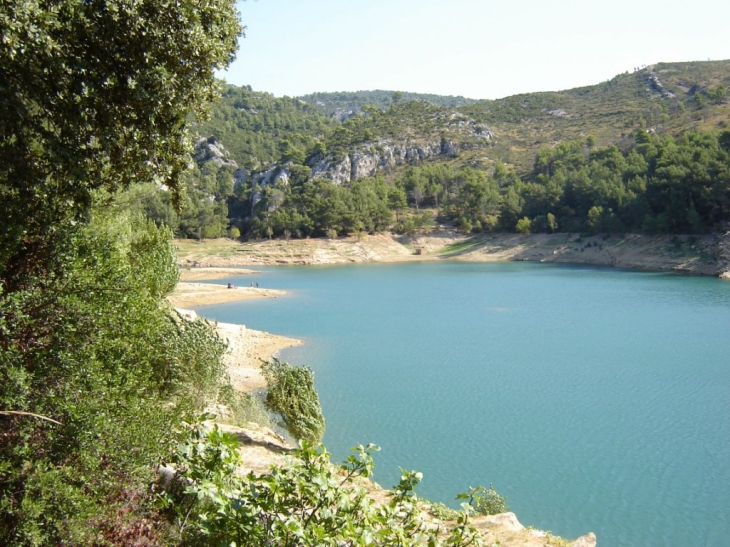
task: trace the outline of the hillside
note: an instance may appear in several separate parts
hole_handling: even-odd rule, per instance
[[[211,107],[211,119],[196,125],[196,132],[203,137],[214,137],[223,143],[239,166],[254,170],[285,159],[288,143],[309,156],[322,149],[315,146],[320,140],[328,146],[350,146],[423,133],[424,127],[435,134],[448,129],[454,118],[488,126],[496,138],[486,158],[515,166],[520,173],[530,168],[535,153],[541,146],[593,136],[598,147],[618,143],[641,127],[654,132],[676,135],[691,129],[721,129],[726,127],[730,113],[726,90],[730,84],[730,60],[680,63],[659,63],[631,73],[624,73],[596,85],[560,91],[520,94],[497,100],[476,100],[460,97],[379,90],[331,93],[316,93],[296,98],[280,98],[245,87],[225,85],[221,99]],[[475,153],[464,158],[464,163],[473,160]]]
[[[591,134],[599,146],[619,143],[636,129],[643,128],[659,133],[678,134],[691,129],[712,129],[725,128],[730,114],[730,106],[726,99],[726,91],[730,83],[730,61],[723,61],[680,63],[659,63],[631,73],[620,74],[610,80],[596,85],[562,91],[522,94],[494,101],[481,101],[473,105],[462,107],[461,111],[490,126],[498,137],[493,156],[506,163],[514,164],[520,171],[528,169],[538,147],[572,139],[584,139]]]
[[[315,107],[332,118],[342,121],[362,112],[365,105],[373,106],[383,110],[390,108],[394,104],[400,102],[423,101],[437,106],[453,108],[476,103],[476,99],[470,99],[460,96],[450,96],[394,91],[375,90],[371,91],[341,92],[319,92],[301,96],[297,98]]]
[[[159,223],[168,224],[180,237],[318,237],[390,230],[399,233],[428,232],[431,221],[419,212],[422,206],[434,209],[438,223],[451,225],[466,233],[494,232],[700,234],[723,229],[730,220],[730,102],[726,94],[730,79],[730,61],[662,63],[619,75],[601,84],[562,91],[522,94],[498,100],[473,101],[458,97],[379,91],[344,93],[317,93],[293,99],[226,85],[221,100],[211,107],[209,119],[193,126],[198,135],[195,167],[187,176],[186,212],[175,213],[169,197],[154,192],[140,200],[146,213]]]
[[[233,160],[241,167],[255,170],[285,158],[288,147],[305,150],[312,147],[316,141],[334,130],[336,123],[317,109],[301,100],[289,98],[277,98],[268,93],[252,91],[250,87],[238,87],[224,84],[220,99],[209,107],[210,118],[194,125],[194,130],[197,134],[206,138],[212,137],[224,144]]]

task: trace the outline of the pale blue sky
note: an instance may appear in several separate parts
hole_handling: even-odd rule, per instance
[[[246,37],[240,41],[238,58],[223,76],[229,83],[252,86],[254,90],[292,96],[318,91],[396,90],[493,99],[525,92],[558,90],[599,83],[634,67],[664,61],[717,60],[730,58],[730,3],[726,0],[602,0],[358,0],[249,0],[239,3],[242,21],[247,26]]]

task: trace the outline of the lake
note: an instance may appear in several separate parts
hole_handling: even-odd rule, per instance
[[[730,545],[730,347],[730,283],[715,279],[554,264],[514,263],[484,264],[452,262],[265,268],[260,275],[221,280],[293,291],[286,297],[199,308],[203,316],[304,339],[306,345],[282,352],[283,360],[313,367],[327,422],[325,443],[337,462],[345,458],[351,445],[374,442],[383,448],[376,456],[376,480],[387,488],[397,483],[401,468],[421,470],[425,478],[416,491],[423,497],[457,506],[454,497],[472,486],[493,484],[523,523],[571,538],[594,530],[602,547],[690,545]]]

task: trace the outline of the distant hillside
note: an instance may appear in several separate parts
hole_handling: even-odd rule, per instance
[[[395,103],[413,101],[423,101],[436,106],[452,108],[472,104],[478,101],[460,96],[447,96],[406,92],[381,90],[371,91],[343,92],[319,92],[297,97],[301,100],[316,107],[327,115],[341,121],[362,112],[363,106],[370,105],[382,110],[389,108]]]
[[[221,99],[211,106],[210,119],[196,125],[193,130],[199,135],[206,138],[213,137],[224,144],[231,157],[239,166],[252,170],[259,169],[284,158],[294,149],[303,152],[312,147],[317,140],[323,138],[333,131],[337,124],[319,110],[300,100],[287,97],[277,98],[268,93],[252,91],[250,86],[244,87],[224,85]]]
[[[533,93],[517,95],[494,101],[483,101],[458,109],[478,121],[489,125],[497,137],[497,144],[492,155],[522,171],[530,167],[536,151],[541,146],[593,136],[597,145],[619,144],[623,138],[641,127],[656,132],[676,135],[690,129],[725,128],[730,116],[730,104],[727,100],[727,90],[730,85],[730,60],[707,62],[673,63],[660,63],[632,73],[621,74],[608,81],[596,85],[556,92]]]
[[[677,135],[691,129],[724,129],[729,122],[730,112],[727,90],[730,85],[730,64],[729,60],[685,63],[660,63],[632,73],[624,73],[600,84],[562,91],[521,94],[497,100],[476,100],[459,97],[389,91],[385,90],[310,94],[296,98],[277,98],[267,93],[253,91],[248,87],[225,86],[222,99],[213,106],[211,119],[196,127],[197,133],[206,138],[213,136],[227,148],[235,161],[250,170],[262,169],[291,157],[310,156],[325,149],[340,151],[359,144],[377,143],[383,139],[418,138],[453,132],[455,120],[488,128],[493,138],[488,152],[477,150],[462,155],[459,162],[465,165],[488,165],[495,161],[511,165],[520,173],[530,171],[538,148],[570,140],[592,138],[596,146],[619,144],[640,127],[661,134]]]
[[[169,197],[157,195],[145,201],[145,209],[156,221],[168,223],[179,235],[214,237],[228,231],[251,237],[313,237],[388,230],[410,233],[428,230],[434,220],[458,227],[464,234],[501,231],[608,233],[706,233],[730,223],[730,61],[662,63],[620,75],[600,84],[562,91],[523,94],[492,101],[380,91],[345,93],[317,93],[299,98],[280,98],[245,87],[224,86],[222,99],[212,106],[210,119],[192,128],[197,134],[196,168],[186,175],[188,208],[184,214],[175,216]]]

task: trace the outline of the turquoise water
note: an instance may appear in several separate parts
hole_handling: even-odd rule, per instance
[[[730,540],[730,369],[730,281],[574,266],[521,263],[487,264],[414,264],[271,268],[254,277],[261,287],[290,289],[291,296],[198,309],[204,316],[305,339],[305,346],[282,352],[284,360],[312,366],[327,419],[326,444],[338,461],[344,459],[353,444],[374,442],[383,448],[376,458],[376,480],[387,487],[397,483],[400,467],[422,471],[425,479],[417,491],[424,497],[456,506],[455,495],[471,486],[493,483],[523,523],[571,538],[594,530],[602,547],[690,545],[726,546]],[[247,286],[252,278],[243,276],[232,281]]]

